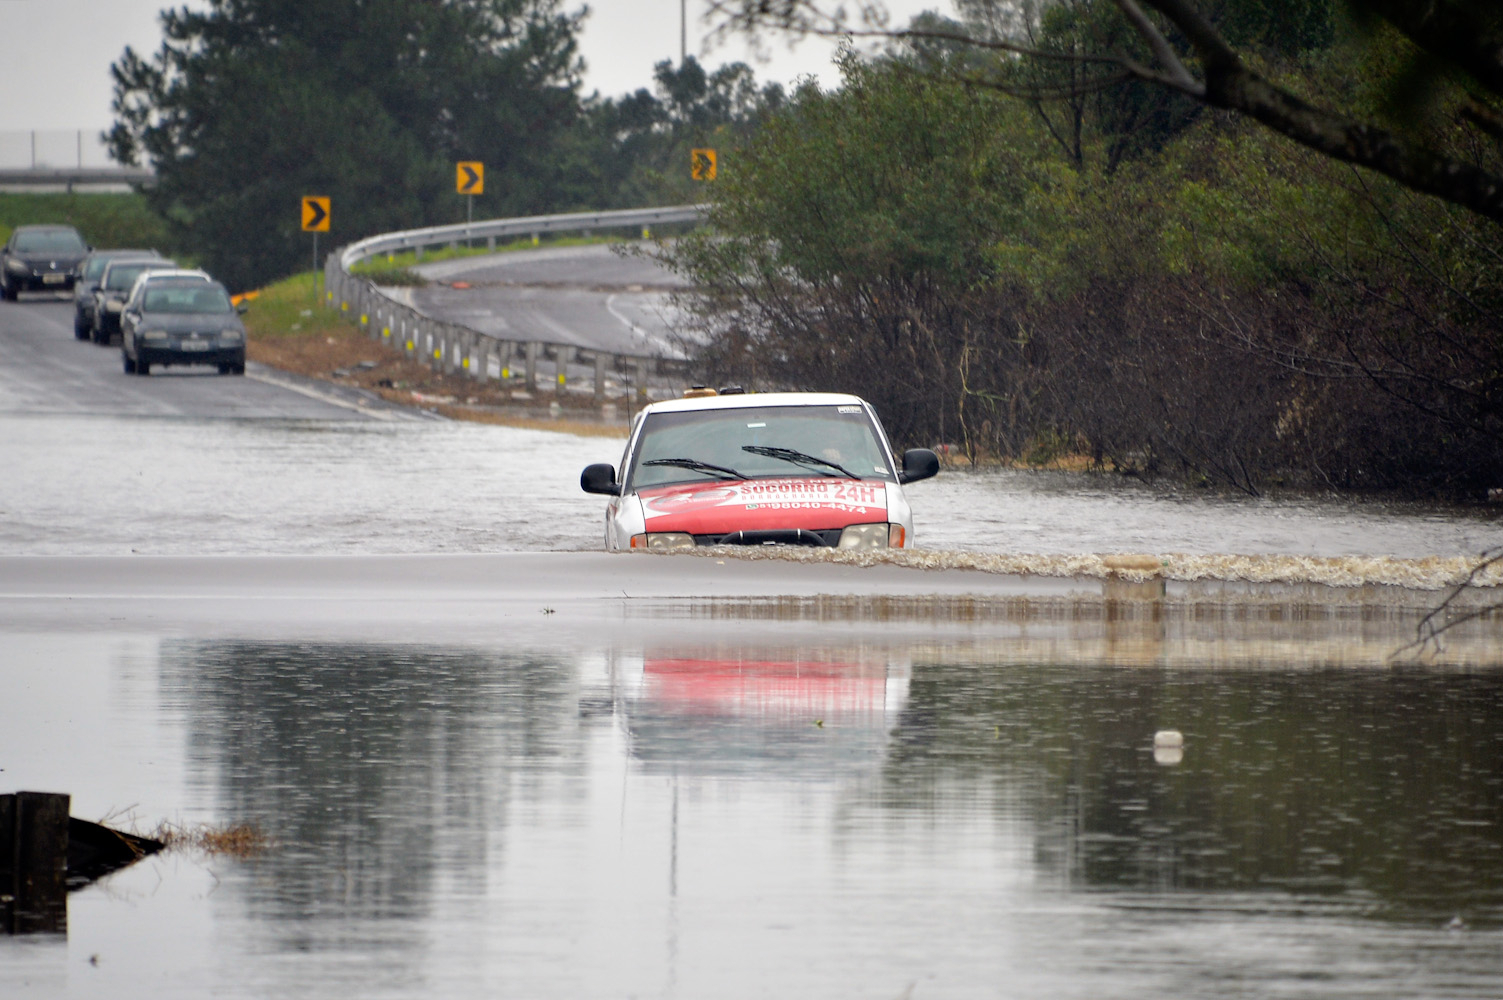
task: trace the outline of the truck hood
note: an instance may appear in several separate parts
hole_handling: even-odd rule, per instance
[[[648,532],[685,532],[696,535],[794,528],[822,530],[887,520],[887,493],[885,481],[822,477],[791,477],[787,478],[705,482],[648,488],[638,492]]]

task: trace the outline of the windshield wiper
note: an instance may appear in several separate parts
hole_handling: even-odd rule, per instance
[[[745,475],[734,469],[705,462],[690,458],[665,458],[643,461],[642,466],[672,466],[709,474],[716,474],[723,479],[746,479]]]
[[[861,478],[837,463],[789,448],[771,446],[743,445],[741,450],[757,455],[779,459],[797,464],[824,466],[835,470],[851,479]],[[834,474],[827,472],[820,473],[828,476]]]

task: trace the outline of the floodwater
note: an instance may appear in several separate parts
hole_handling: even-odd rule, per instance
[[[0,549],[10,554],[474,552],[588,550],[602,547],[604,501],[578,490],[578,473],[589,462],[618,462],[624,441],[465,423],[174,419],[142,417],[6,416],[7,433],[0,442],[0,467],[21,472],[0,482]],[[1187,493],[1104,477],[999,470],[968,473],[954,470],[910,487],[918,546],[930,550],[1038,554],[1118,552],[1280,554],[1295,556],[1473,556],[1503,540],[1497,509],[1358,503],[1340,499],[1270,500]]]
[[[69,791],[74,815],[148,832],[161,823],[254,826],[271,842],[249,858],[169,850],[71,895],[67,934],[0,938],[0,997],[626,997],[1047,998],[1503,997],[1503,641],[1496,616],[1471,622],[1435,657],[1389,660],[1434,594],[1286,601],[1201,593],[1115,600],[1094,581],[1082,597],[1004,604],[848,599],[462,606],[413,594],[323,623],[315,600],[293,621],[223,594],[0,595],[0,790]],[[577,491],[581,467],[618,458],[621,441],[467,424],[13,415],[1,441],[0,536],[5,556],[242,554],[511,553],[598,548],[603,501]],[[910,488],[920,546],[987,554],[1131,552],[1414,559],[1473,555],[1498,540],[1491,510],[1209,497],[1108,480],[990,471],[942,476]],[[1154,749],[1156,731],[1183,732],[1183,750]]]
[[[665,617],[660,637],[542,642],[536,626],[451,642],[419,633],[412,642],[178,634],[178,629],[6,634],[0,753],[6,785],[73,791],[75,814],[134,826],[252,823],[274,842],[248,860],[178,851],[152,857],[70,897],[67,935],[0,939],[0,993],[7,997],[1102,997],[1498,997],[1503,989],[1503,671],[1432,668],[1337,669],[1256,636],[1290,633],[1274,618],[1243,632],[1237,665],[1158,667],[1057,657],[1027,638],[1037,619],[1007,639],[951,629],[920,637],[794,621],[725,639]],[[1182,731],[1183,751],[1154,750],[1155,731]]]

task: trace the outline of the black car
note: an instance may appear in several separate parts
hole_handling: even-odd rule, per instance
[[[107,264],[114,260],[160,260],[160,254],[153,250],[131,249],[92,250],[78,265],[75,275],[74,298],[75,309],[74,332],[77,339],[88,339],[94,324],[95,301],[94,295]]]
[[[223,284],[188,275],[144,276],[137,284],[122,315],[122,358],[126,374],[149,375],[153,365],[216,365],[221,374],[244,374],[246,337],[238,312]]]
[[[174,261],[163,258],[151,259],[122,259],[108,262],[101,274],[99,286],[94,293],[93,324],[91,330],[92,341],[99,344],[111,344],[121,329],[121,314],[137,278],[148,270],[169,270],[178,267]]]
[[[72,290],[75,282],[75,268],[90,249],[72,226],[50,225],[29,225],[17,227],[4,247],[0,249],[0,298],[14,302],[20,292],[37,290],[58,291]]]

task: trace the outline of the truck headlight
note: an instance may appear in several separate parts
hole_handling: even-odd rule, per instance
[[[631,536],[630,547],[634,550],[644,549],[654,551],[680,551],[694,548],[696,544],[692,535],[680,532],[658,532]]]
[[[843,529],[837,547],[841,549],[864,549],[885,548],[889,546],[890,532],[888,522],[851,525]]]

